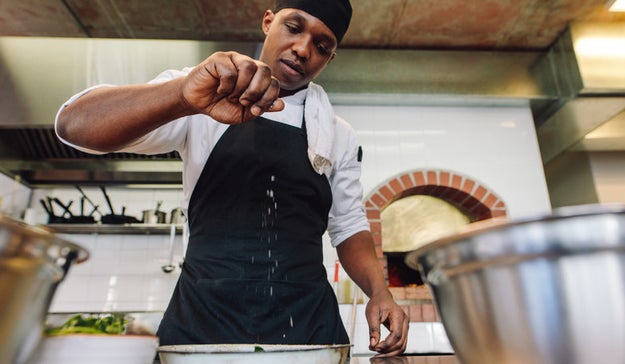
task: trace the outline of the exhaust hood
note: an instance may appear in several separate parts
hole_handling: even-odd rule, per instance
[[[382,50],[378,49],[339,49],[337,56],[316,81],[325,87],[334,104],[480,106],[531,105],[536,124],[540,147],[545,163],[570,147],[584,148],[578,142],[588,133],[607,121],[616,118],[625,108],[625,75],[623,47],[600,57],[583,52],[593,47],[579,40],[601,37],[608,42],[623,41],[624,25],[579,24],[573,26],[547,51]],[[87,155],[61,144],[53,132],[53,121],[59,106],[72,95],[89,86],[100,83],[122,84],[146,82],[165,69],[193,66],[215,51],[234,50],[255,57],[260,49],[260,43],[229,43],[170,40],[105,39],[17,37],[1,37],[0,42],[0,172],[19,178],[32,186],[58,184],[180,184],[182,163],[175,152],[153,156],[127,154]]]
[[[538,139],[544,164],[548,163],[565,150],[625,150],[625,125],[623,121],[625,110],[625,24],[621,23],[606,24],[586,23],[578,23],[571,26],[539,62],[537,69],[547,71],[546,79],[552,76],[550,93],[557,97],[557,109],[537,126]],[[614,137],[620,134],[620,143],[614,141]]]

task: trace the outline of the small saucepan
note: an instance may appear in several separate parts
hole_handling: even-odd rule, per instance
[[[144,210],[143,212],[142,210],[143,217],[142,222],[145,224],[161,224],[166,223],[166,213],[162,211],[154,210]]]
[[[170,224],[178,225],[186,223],[186,219],[183,212],[182,208],[176,208],[171,211],[170,216]]]
[[[145,224],[162,224],[166,223],[166,214],[164,211],[160,211],[160,207],[163,201],[158,201],[156,209],[152,210],[146,210],[142,211],[143,217],[142,222]]]

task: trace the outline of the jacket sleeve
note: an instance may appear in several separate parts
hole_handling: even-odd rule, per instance
[[[330,211],[328,223],[328,232],[333,246],[337,246],[348,238],[359,232],[370,230],[363,203],[363,188],[360,181],[361,167],[359,146],[356,139],[356,134],[352,127],[343,120],[338,117],[333,153],[336,157],[329,180],[332,189],[333,203]]]

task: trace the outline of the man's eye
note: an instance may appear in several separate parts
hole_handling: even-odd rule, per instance
[[[298,33],[299,31],[299,27],[296,26],[291,24],[285,24],[286,28],[287,26],[288,31],[294,34]]]
[[[318,44],[317,45],[317,49],[319,53],[323,55],[327,55],[330,54],[330,49],[325,46],[324,44],[320,43]]]

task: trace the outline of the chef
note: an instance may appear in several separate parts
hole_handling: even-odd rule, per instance
[[[327,230],[343,267],[369,298],[366,309],[371,349],[386,357],[404,352],[408,328],[407,316],[391,297],[377,259],[362,202],[362,188],[359,181],[361,154],[352,127],[335,115],[324,89],[311,81],[329,64],[350,23],[352,10],[348,0],[278,0],[272,10],[265,10],[261,25],[266,37],[258,60],[233,52],[216,52],[193,68],[166,71],[146,85],[98,85],[77,94],[62,106],[56,118],[56,133],[65,143],[90,153],[126,152],[150,154],[178,151],[183,161],[183,204],[188,218],[190,237],[182,272],[157,333],[162,345],[224,343],[293,344],[341,344],[349,342],[322,260],[322,236]],[[381,337],[381,325],[388,327],[389,335]]]

